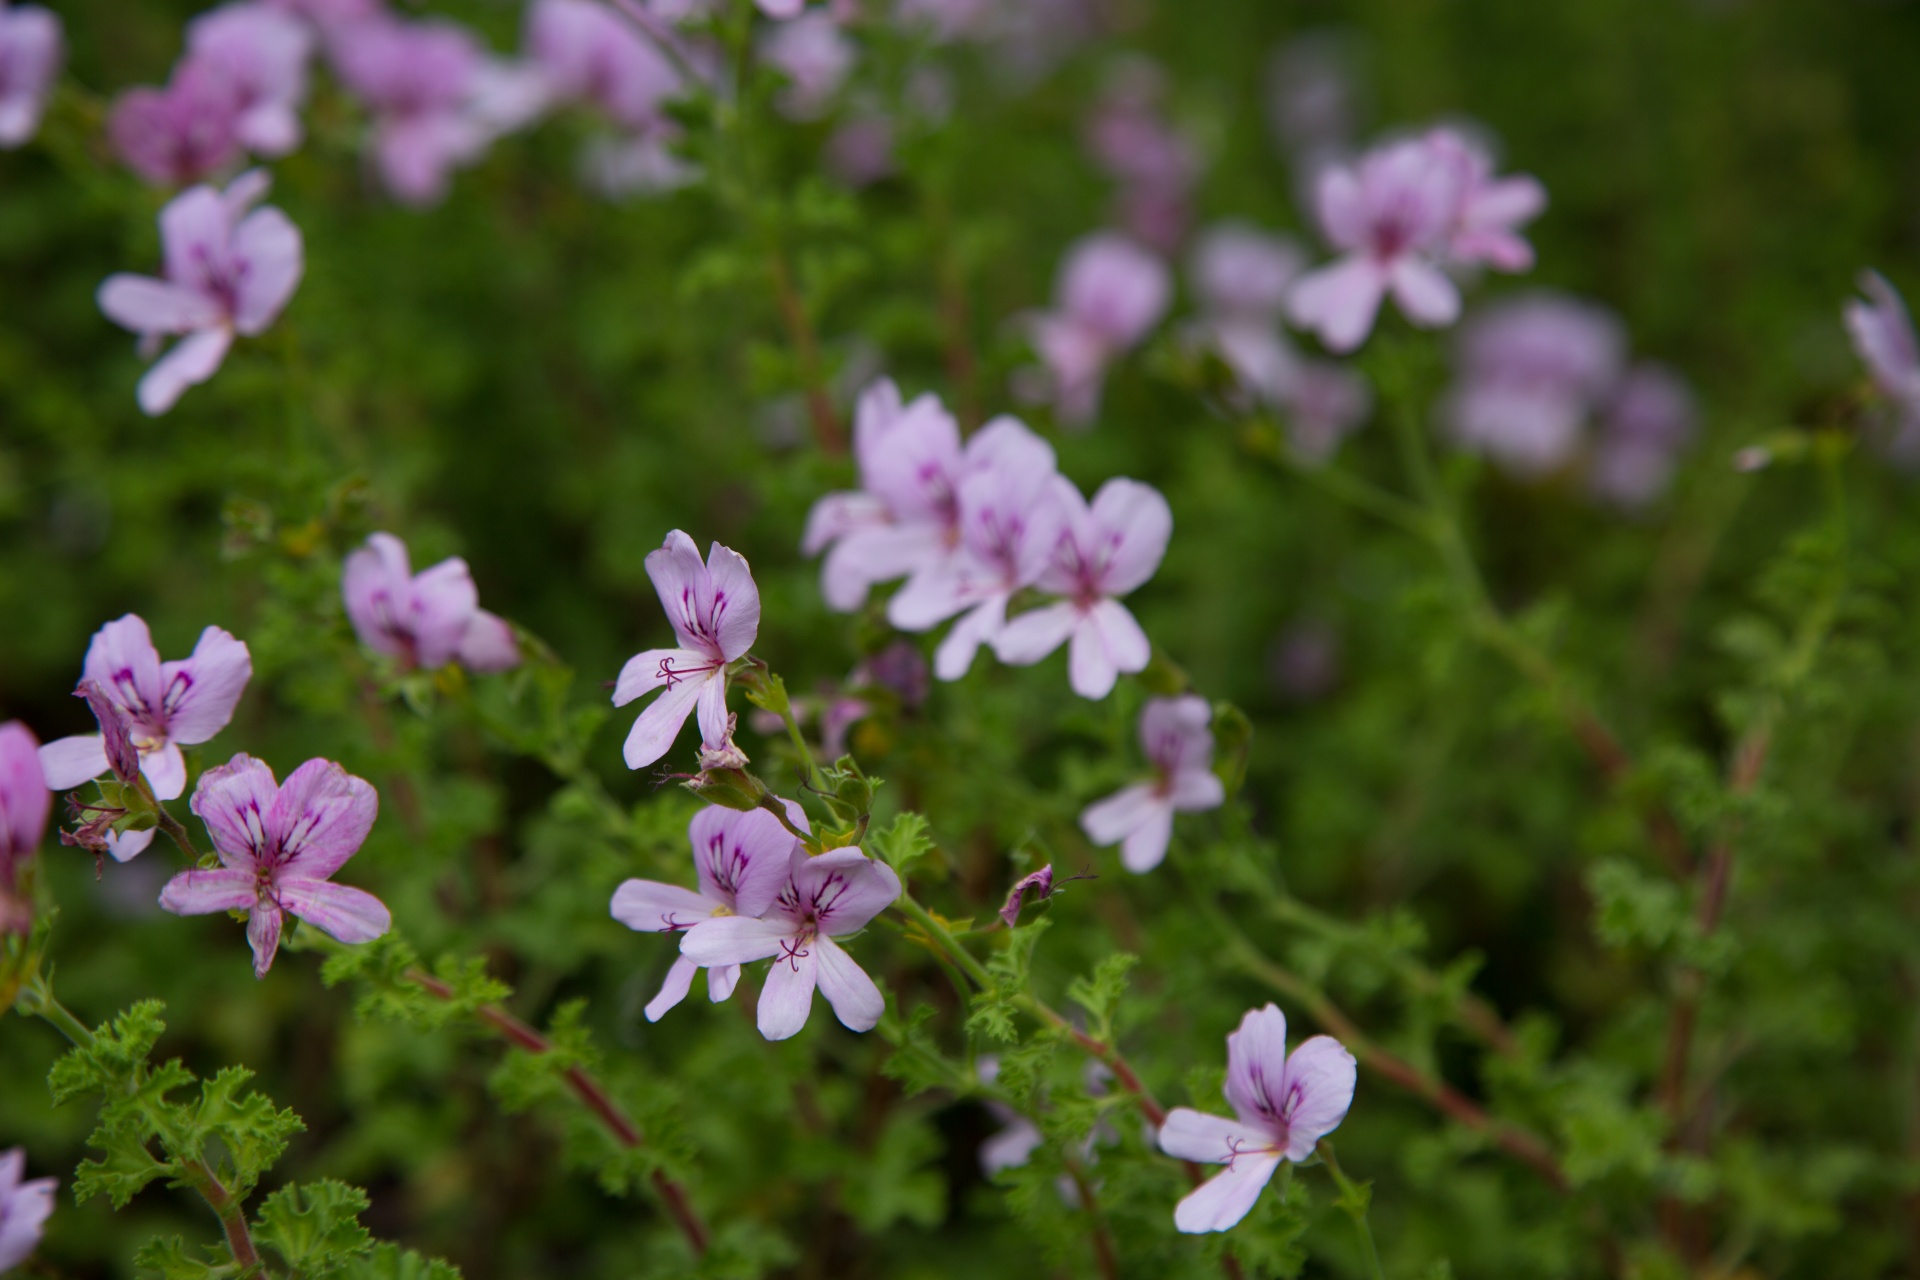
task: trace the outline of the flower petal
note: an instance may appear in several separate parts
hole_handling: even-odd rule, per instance
[[[1149,810],[1145,821],[1131,832],[1121,844],[1121,858],[1123,865],[1131,872],[1144,873],[1155,868],[1163,861],[1171,839],[1173,819],[1173,811],[1170,805],[1161,805]]]
[[[1331,1037],[1323,1035],[1310,1038],[1295,1049],[1285,1063],[1285,1092],[1298,1096],[1288,1116],[1288,1158],[1295,1161],[1305,1160],[1319,1140],[1339,1126],[1350,1108],[1356,1085],[1356,1059],[1347,1049]]]
[[[645,565],[669,621],[682,646],[713,658],[701,625],[711,609],[712,585],[707,568],[701,561],[696,546],[688,535],[677,529],[669,532],[661,548],[646,555]]]
[[[1273,1002],[1269,1004],[1246,1013],[1235,1031],[1227,1037],[1228,1064],[1225,1085],[1227,1099],[1244,1123],[1252,1123],[1261,1118],[1278,1119],[1285,1099],[1286,1017]]]
[[[1131,613],[1117,600],[1105,599],[1081,616],[1072,638],[1069,667],[1070,684],[1075,692],[1085,698],[1100,700],[1110,693],[1120,672],[1134,673],[1145,669],[1151,657],[1151,644]]]
[[[22,722],[12,721],[0,726],[0,857],[23,857],[34,851],[41,842],[51,806],[51,791],[45,779],[41,749],[30,730]]]
[[[978,1155],[982,1172],[989,1177],[1003,1169],[1021,1166],[1027,1163],[1032,1153],[1043,1141],[1043,1134],[1031,1121],[1023,1117],[1015,1119],[981,1145]]]
[[[1229,1163],[1239,1148],[1261,1145],[1266,1139],[1264,1133],[1238,1120],[1220,1117],[1183,1107],[1171,1109],[1157,1135],[1157,1142],[1162,1152],[1180,1159],[1208,1163]]]
[[[248,922],[247,937],[254,956],[256,978],[263,978],[270,968],[277,953],[283,926],[283,914],[276,906],[256,904],[252,909]]]
[[[658,761],[671,747],[704,688],[705,681],[687,678],[677,680],[641,712],[625,741],[623,754],[629,769],[641,769]]]
[[[137,386],[137,399],[142,410],[150,416],[159,416],[171,408],[188,387],[205,382],[218,370],[231,345],[233,332],[223,326],[199,330],[184,338],[150,368]]]
[[[696,701],[697,719],[703,745],[717,750],[728,742],[732,726],[729,720],[726,701],[727,681],[723,670],[715,670],[700,682],[700,690]]]
[[[224,318],[218,303],[208,296],[177,284],[146,276],[122,273],[108,277],[97,291],[97,304],[110,320],[133,332],[145,334],[183,334],[218,327]]]
[[[271,769],[263,762],[242,752],[227,763],[202,773],[188,806],[205,823],[217,853],[227,866],[253,873],[258,859],[267,846],[267,819],[279,791]]]
[[[252,337],[264,331],[287,305],[304,272],[304,247],[300,231],[280,209],[270,207],[258,209],[241,220],[231,235],[230,250],[234,257],[240,283],[236,292],[234,322],[239,333]]]
[[[421,571],[412,580],[408,593],[409,613],[401,617],[413,636],[416,659],[422,667],[437,668],[454,659],[478,610],[477,590],[465,560],[455,556]]]
[[[998,593],[983,601],[959,619],[935,650],[934,672],[943,681],[958,680],[967,674],[981,645],[991,643],[1005,626],[1005,611],[1008,595]]]
[[[1129,786],[1089,806],[1081,815],[1080,826],[1094,844],[1105,847],[1118,843],[1149,819],[1150,810],[1161,803],[1152,784],[1141,783]]]
[[[259,898],[257,877],[249,870],[226,868],[193,868],[181,872],[171,878],[161,891],[159,905],[168,911],[182,916],[251,909]]]
[[[820,991],[825,996],[843,1025],[856,1032],[870,1031],[885,1013],[885,998],[871,978],[848,953],[829,937],[819,936],[809,946],[817,955],[816,979]]]
[[[706,566],[711,595],[708,618],[708,631],[717,641],[722,655],[728,663],[745,654],[755,641],[761,617],[761,599],[746,558],[715,541],[710,547]]]
[[[321,929],[343,943],[356,944],[372,941],[390,931],[392,920],[388,908],[375,896],[361,889],[320,880],[278,878],[274,887],[283,906],[301,919]]]
[[[108,853],[116,862],[124,863],[129,861],[147,848],[152,842],[156,833],[153,829],[142,831],[118,832],[109,831],[106,836]]]
[[[684,1000],[690,990],[693,977],[700,967],[684,956],[676,957],[655,997],[645,1007],[644,1012],[648,1022],[657,1022],[667,1012]]]
[[[617,678],[612,696],[613,706],[623,706],[677,678],[668,673],[702,665],[705,660],[701,655],[691,650],[676,648],[662,648],[644,651],[627,660]]]
[[[788,879],[794,839],[772,814],[763,810],[743,813],[715,806],[701,811],[690,822],[688,832],[698,878],[704,895],[729,906],[738,915],[756,918],[765,914]]]
[[[1341,354],[1356,349],[1370,332],[1387,285],[1385,274],[1368,258],[1354,254],[1302,276],[1288,293],[1288,316],[1295,325],[1316,332],[1328,348]]]
[[[185,791],[186,767],[181,748],[170,740],[157,749],[140,753],[141,772],[152,788],[156,799],[164,801],[178,798]]]
[[[838,935],[857,931],[900,897],[902,886],[897,874],[885,864],[867,857],[855,847],[836,849],[811,858],[797,845],[792,856],[792,883],[799,903],[816,917],[821,934]]]
[[[378,531],[369,537],[365,545],[348,555],[343,569],[342,592],[345,609],[361,642],[374,651],[396,658],[408,656],[407,643],[401,638],[402,621],[411,617],[411,569],[406,547],[396,536]]]
[[[253,671],[248,646],[220,627],[210,626],[203,631],[192,655],[186,659],[162,664],[160,671],[167,733],[172,740],[189,746],[206,742],[228,724]]]
[[[1229,1167],[1187,1195],[1175,1207],[1175,1225],[1182,1233],[1199,1233],[1228,1230],[1248,1213],[1280,1163],[1279,1155],[1250,1153],[1241,1156]]]
[[[792,927],[782,919],[756,919],[739,916],[710,918],[696,925],[683,936],[680,953],[700,966],[744,963],[779,955],[792,934]]]
[[[618,886],[612,898],[610,910],[612,917],[637,932],[672,932],[687,929],[713,917],[719,903],[690,889],[643,879],[628,879]]]
[[[1461,302],[1458,288],[1443,272],[1425,261],[1413,258],[1402,258],[1392,271],[1392,291],[1401,311],[1417,326],[1438,327],[1450,324],[1459,317]]]
[[[265,820],[268,833],[278,837],[284,855],[279,865],[286,877],[317,880],[327,879],[360,849],[378,814],[378,796],[373,786],[324,758],[304,762],[284,781]]]
[[[136,614],[127,614],[101,627],[92,638],[83,664],[83,677],[94,682],[116,704],[136,718],[158,724],[164,691],[160,660],[146,622]]]
[[[804,1028],[809,1016],[818,976],[818,958],[824,938],[816,938],[814,942],[777,958],[770,971],[763,987],[758,1007],[758,1029],[768,1041],[777,1041],[790,1038]]]
[[[97,734],[66,737],[46,744],[39,749],[39,759],[47,788],[55,792],[70,790],[108,772],[109,768],[103,737]]]
[[[1104,593],[1113,597],[1127,594],[1150,579],[1164,557],[1173,527],[1172,511],[1164,496],[1152,486],[1126,478],[1113,478],[1101,486],[1088,509],[1088,518],[1079,531],[1083,553],[1092,553],[1100,567],[1099,586]]]
[[[1022,613],[1007,621],[993,640],[993,648],[1000,661],[1012,665],[1030,665],[1046,657],[1068,640],[1080,618],[1080,610],[1070,601],[1062,601]]]

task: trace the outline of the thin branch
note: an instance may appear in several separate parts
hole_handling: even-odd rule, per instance
[[[773,283],[777,305],[799,361],[804,391],[816,445],[826,456],[839,457],[846,453],[846,442],[825,382],[816,334],[803,302],[796,288],[784,254],[777,247],[768,254],[769,273]]]

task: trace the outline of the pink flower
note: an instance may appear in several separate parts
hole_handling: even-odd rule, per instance
[[[32,924],[32,905],[18,900],[18,872],[36,855],[44,836],[52,798],[42,772],[37,739],[23,723],[13,720],[0,726],[0,934],[28,932]],[[0,1226],[0,1270],[9,1264],[5,1250],[4,1226]],[[5,1212],[0,1210],[0,1225],[5,1223]]]
[[[389,533],[378,532],[346,559],[341,588],[347,614],[363,644],[372,650],[397,659],[407,667],[437,668],[454,661],[479,674],[508,670],[520,663],[519,647],[508,622],[478,607],[477,592],[465,560],[455,557],[412,575],[406,544]]]
[[[143,345],[156,349],[163,336],[180,335],[182,339],[149,369],[138,386],[138,403],[149,416],[167,412],[188,387],[207,381],[220,367],[236,335],[258,336],[277,318],[298,285],[305,268],[301,233],[277,207],[249,210],[267,191],[267,175],[257,170],[240,176],[222,194],[207,186],[192,187],[171,201],[160,213],[164,279],[121,273],[107,278],[98,292],[99,307],[113,322],[142,335]]]
[[[768,31],[760,43],[760,61],[783,74],[789,83],[776,100],[781,113],[794,120],[812,120],[824,115],[853,67],[856,58],[855,49],[832,16],[823,10],[802,14]]]
[[[535,66],[545,79],[554,97],[592,103],[618,125],[637,132],[662,123],[662,104],[681,90],[680,76],[667,56],[629,21],[596,0],[538,0],[529,11],[526,42]]]
[[[8,1271],[27,1260],[39,1243],[46,1222],[53,1210],[56,1181],[52,1177],[23,1182],[25,1155],[23,1148],[15,1148],[0,1155],[0,1272]]]
[[[1042,590],[1065,598],[1011,619],[992,642],[999,659],[1013,665],[1030,665],[1070,641],[1069,680],[1076,694],[1093,699],[1105,698],[1121,673],[1144,671],[1151,655],[1151,644],[1133,616],[1118,600],[1150,579],[1164,555],[1172,530],[1172,514],[1164,497],[1151,486],[1120,477],[1103,484],[1090,507],[1070,482],[1056,479],[1059,498],[1067,519],[1051,562],[1035,584]]]
[[[1032,343],[1049,373],[1056,410],[1063,422],[1078,425],[1090,422],[1098,410],[1106,369],[1114,360],[1141,341],[1165,313],[1171,294],[1171,275],[1160,259],[1133,241],[1114,233],[1099,233],[1082,239],[1071,249],[1057,279],[1055,309],[1032,319]]]
[[[34,5],[9,6],[0,0],[0,149],[12,149],[30,140],[38,129],[44,105],[64,57],[64,38],[60,19],[47,9]]]
[[[621,707],[656,689],[666,690],[637,719],[623,749],[629,769],[644,768],[663,757],[697,704],[703,746],[717,750],[731,740],[731,719],[726,708],[727,665],[744,655],[756,639],[762,604],[746,558],[714,542],[703,566],[694,542],[681,530],[673,530],[660,549],[647,555],[646,567],[681,647],[644,651],[628,661],[618,677],[612,701]]]
[[[327,32],[351,23],[374,17],[384,12],[382,0],[261,0],[265,7],[303,19],[318,31]]]
[[[1887,449],[1898,462],[1909,463],[1920,462],[1920,350],[1908,312],[1899,294],[1880,274],[1871,271],[1863,272],[1858,285],[1867,298],[1848,301],[1842,315],[1856,351],[1890,408],[1892,423]]]
[[[1174,249],[1185,234],[1189,220],[1189,198],[1200,171],[1199,157],[1191,139],[1165,119],[1161,109],[1167,78],[1157,65],[1143,57],[1124,60],[1114,70],[1087,130],[1087,146],[1098,164],[1121,184],[1119,203],[1122,223],[1131,234],[1165,252]]]
[[[677,127],[668,122],[638,137],[604,136],[590,140],[583,153],[581,167],[585,184],[593,190],[612,199],[672,192],[699,179],[701,170],[674,152],[672,144],[679,136]]]
[[[770,958],[774,960],[758,1005],[758,1027],[767,1040],[783,1040],[797,1034],[807,1022],[816,988],[825,995],[839,1020],[851,1030],[865,1032],[877,1024],[885,1009],[884,997],[868,975],[833,938],[856,932],[901,895],[902,883],[890,867],[867,858],[857,847],[840,848],[810,858],[797,842],[792,849],[789,875],[764,917],[725,916],[697,922],[682,940],[682,956],[703,968]]]
[[[688,930],[701,921],[718,917],[760,917],[767,913],[788,880],[795,840],[771,813],[761,810],[742,812],[713,807],[696,814],[688,828],[699,890],[640,879],[627,879],[616,889],[611,906],[612,917],[636,931],[673,933]],[[656,1021],[686,997],[698,965],[683,955],[676,959],[656,997],[644,1009],[649,1021]],[[740,975],[739,964],[721,964],[708,968],[708,992],[713,1003],[730,997]],[[803,810],[785,801],[790,818],[803,830],[807,829]]]
[[[1621,377],[1627,342],[1618,319],[1602,307],[1540,290],[1498,302],[1475,315],[1461,330],[1456,347],[1459,379],[1443,403],[1442,415],[1458,444],[1488,454],[1514,472],[1529,477],[1543,475],[1565,464],[1578,451],[1585,423]]]
[[[1339,1127],[1350,1107],[1356,1083],[1356,1059],[1337,1041],[1325,1035],[1312,1037],[1287,1054],[1285,1017],[1274,1004],[1245,1014],[1237,1031],[1227,1036],[1228,1064],[1225,1092],[1237,1118],[1230,1120],[1181,1107],[1170,1112],[1157,1137],[1162,1151],[1179,1159],[1228,1165],[1227,1169],[1181,1199],[1175,1211],[1175,1226],[1185,1234],[1228,1230],[1245,1216],[1282,1161],[1300,1162],[1310,1157],[1320,1139]]]
[[[374,787],[327,760],[309,760],[278,785],[269,766],[244,753],[202,775],[189,806],[205,822],[221,867],[184,870],[167,883],[159,897],[162,908],[180,915],[248,911],[248,939],[255,958],[256,977],[265,977],[278,950],[285,914],[290,913],[347,944],[367,943],[391,928],[390,912],[378,899],[363,890],[330,883],[330,877],[358,851],[376,818],[378,802]]]
[[[1122,862],[1130,872],[1143,873],[1159,865],[1168,850],[1175,811],[1200,811],[1220,806],[1225,799],[1223,783],[1211,770],[1213,739],[1210,729],[1211,711],[1204,698],[1190,695],[1149,700],[1142,711],[1139,728],[1142,746],[1157,775],[1153,781],[1132,785],[1088,807],[1081,816],[1081,828],[1097,846],[1122,845]]]
[[[307,65],[314,41],[307,27],[295,17],[271,8],[242,0],[202,14],[187,25],[188,62],[227,82],[235,96],[234,138],[243,148],[263,157],[283,156],[299,146],[303,132],[298,112],[307,94]]]
[[[248,646],[217,626],[205,628],[190,658],[162,663],[147,625],[138,615],[129,614],[104,626],[94,635],[84,661],[83,674],[118,715],[139,754],[139,768],[158,800],[171,800],[184,793],[187,767],[180,747],[207,742],[228,724],[253,671]],[[39,749],[47,786],[56,791],[68,791],[110,771],[107,743],[102,735],[82,735],[56,740]],[[151,830],[109,837],[113,856],[121,862],[135,856],[152,841]]]
[[[1005,611],[1015,592],[1037,583],[1050,566],[1067,517],[1051,447],[1014,419],[1002,418],[989,423],[969,442],[969,460],[978,462],[962,477],[958,492],[958,542],[951,553],[919,568],[889,603],[888,620],[897,628],[911,632],[926,631],[957,614],[963,614],[936,650],[934,668],[940,680],[957,680],[967,672],[980,645],[994,641],[1005,624]]]
[[[180,64],[165,89],[137,88],[121,94],[115,101],[108,122],[109,139],[116,153],[135,172],[154,185],[182,185],[206,179],[237,161],[243,152],[239,131],[242,102],[238,88],[229,78],[210,65],[190,61]]]
[[[1613,393],[1604,412],[1588,478],[1591,489],[1602,498],[1626,509],[1642,507],[1659,496],[1670,483],[1678,455],[1693,434],[1696,416],[1693,397],[1685,381],[1676,372],[1659,364],[1643,363],[1634,367]]]
[[[1531,252],[1512,228],[1539,212],[1545,195],[1530,178],[1493,180],[1485,155],[1450,130],[1435,130],[1426,135],[1374,148],[1353,165],[1330,165],[1319,176],[1316,195],[1319,219],[1327,239],[1347,256],[1300,279],[1289,294],[1289,312],[1294,323],[1317,332],[1329,348],[1343,352],[1356,348],[1370,331],[1382,299],[1391,291],[1402,312],[1417,326],[1438,327],[1453,323],[1460,311],[1459,290],[1441,268],[1446,264],[1485,262],[1501,270],[1520,270],[1531,264]]]
[[[1266,233],[1247,223],[1231,221],[1212,225],[1198,236],[1190,261],[1188,277],[1202,309],[1215,317],[1272,321],[1282,314],[1290,286],[1306,267],[1306,255],[1296,242],[1288,237]]]

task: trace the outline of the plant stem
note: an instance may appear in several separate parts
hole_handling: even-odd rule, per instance
[[[1119,1270],[1113,1243],[1096,1197],[1093,1185],[1082,1165],[1077,1160],[1066,1160],[1065,1165],[1067,1173],[1073,1183],[1080,1200],[1081,1207],[1088,1217],[1096,1266],[1103,1280],[1118,1280]]]
[[[70,1011],[54,997],[43,975],[36,974],[33,980],[24,986],[16,1003],[20,1011],[40,1018],[62,1033],[76,1047],[91,1047],[96,1042],[93,1032]]]
[[[584,1106],[599,1119],[621,1146],[634,1150],[647,1145],[640,1129],[612,1099],[601,1083],[582,1066],[574,1063],[562,1074],[567,1084]],[[705,1256],[709,1245],[709,1234],[683,1185],[657,1168],[648,1177],[670,1218],[697,1256]],[[485,1005],[476,1010],[476,1015],[518,1048],[535,1055],[554,1052],[554,1045],[545,1036],[498,1005]],[[440,1000],[451,1001],[456,996],[452,987],[418,968],[407,971],[407,979]]]
[[[817,337],[782,250],[776,245],[768,251],[768,267],[781,317],[797,353],[805,397],[817,447],[828,457],[840,457],[846,453],[845,436],[838,422],[822,369]]]
[[[1348,1214],[1354,1223],[1360,1240],[1363,1255],[1373,1280],[1385,1280],[1384,1271],[1372,1236],[1368,1219],[1370,1188],[1355,1183],[1344,1174],[1335,1156],[1333,1145],[1329,1139],[1323,1137],[1317,1145],[1316,1150],[1340,1194],[1339,1206]]]
[[[143,774],[134,774],[134,785],[156,814],[159,827],[190,860],[197,862],[200,856],[188,831],[165,807],[155,796],[148,781]]]

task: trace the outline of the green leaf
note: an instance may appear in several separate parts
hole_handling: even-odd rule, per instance
[[[135,1254],[133,1261],[142,1275],[157,1277],[161,1280],[205,1280],[238,1275],[238,1267],[229,1261],[202,1261],[188,1255],[185,1244],[179,1236],[152,1239]]]
[[[335,1280],[461,1280],[461,1272],[450,1263],[401,1248],[390,1243],[380,1243],[364,1255],[353,1260],[335,1274]]]
[[[1112,1018],[1114,1007],[1126,990],[1128,973],[1138,962],[1138,956],[1123,952],[1115,952],[1102,959],[1090,976],[1076,977],[1069,985],[1067,995],[1087,1012],[1091,1033],[1102,1041],[1112,1039]]]
[[[905,876],[913,865],[929,853],[935,847],[928,822],[922,815],[911,811],[900,813],[885,830],[871,834],[868,839],[869,848],[898,873]]]
[[[255,1238],[262,1245],[273,1250],[301,1277],[332,1276],[343,1266],[367,1253],[375,1242],[357,1218],[370,1204],[362,1190],[336,1181],[326,1180],[306,1185],[286,1185],[264,1200],[256,1216]]]

